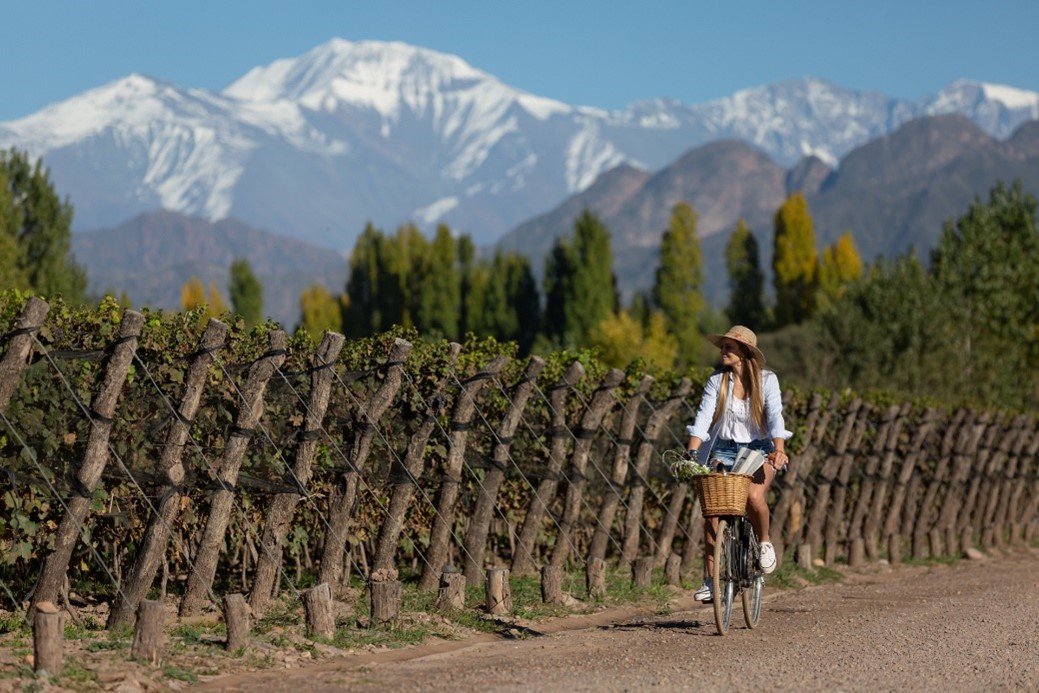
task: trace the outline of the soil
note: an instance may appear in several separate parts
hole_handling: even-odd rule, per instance
[[[94,653],[95,689],[128,691],[176,689],[279,692],[356,690],[561,691],[707,690],[852,691],[902,690],[923,691],[1039,691],[1039,549],[1015,547],[993,552],[976,560],[896,566],[881,564],[858,570],[844,570],[841,581],[786,590],[767,589],[760,622],[754,630],[746,629],[738,607],[728,635],[718,636],[711,607],[692,602],[687,591],[676,595],[668,614],[649,614],[628,608],[557,619],[535,624],[517,623],[507,636],[485,634],[401,649],[342,654],[329,648],[313,661],[306,652],[283,656],[264,670],[248,672],[245,658],[220,658],[218,671],[192,685],[157,676],[146,665],[126,662],[126,653]],[[0,690],[21,690],[34,679],[0,678]],[[0,663],[5,671],[13,659],[10,648],[0,649]]]

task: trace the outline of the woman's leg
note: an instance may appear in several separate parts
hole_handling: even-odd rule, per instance
[[[757,536],[760,542],[770,542],[770,519],[766,496],[775,474],[775,470],[767,462],[755,473],[748,492],[747,513]]]
[[[713,574],[713,564],[714,546],[718,523],[718,517],[707,517],[704,522],[704,556],[705,578],[710,578]]]

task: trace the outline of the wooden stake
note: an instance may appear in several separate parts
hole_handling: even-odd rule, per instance
[[[244,648],[247,643],[251,626],[250,622],[251,609],[242,593],[224,595],[223,602],[223,607],[227,636],[225,647],[230,652],[235,652]]]
[[[632,582],[634,588],[641,589],[646,589],[650,586],[653,563],[653,559],[643,557],[636,559],[632,565]]]
[[[154,600],[142,600],[138,608],[131,654],[133,658],[147,661],[153,666],[157,666],[161,662],[164,643],[163,631],[164,611],[162,603]]]
[[[443,611],[463,609],[465,604],[465,590],[467,582],[466,576],[462,573],[444,571],[441,576],[439,592],[436,604],[436,608]]]
[[[602,597],[606,595],[605,568],[605,560],[593,557],[588,559],[586,566],[586,586],[589,596],[593,598]]]
[[[559,604],[563,602],[563,592],[562,588],[563,566],[558,566],[544,565],[541,570],[541,593],[543,603],[550,604]]]
[[[312,638],[318,637],[328,639],[333,639],[335,629],[331,589],[328,583],[322,583],[303,592],[303,600],[305,612],[307,635]]]
[[[681,567],[683,556],[673,553],[668,556],[665,566],[664,575],[665,573],[665,583],[669,585],[679,585],[681,581]]]
[[[512,612],[512,603],[509,579],[509,570],[504,568],[491,568],[487,570],[486,605],[488,613],[496,615],[506,614]]]
[[[35,604],[34,627],[34,670],[38,673],[44,671],[51,676],[60,676],[62,670],[63,648],[63,635],[64,615],[57,608],[53,602],[43,601]]]
[[[371,609],[370,611],[372,624],[384,624],[396,621],[399,616],[402,600],[402,583],[398,580],[386,580],[388,581],[369,582],[369,588]]]

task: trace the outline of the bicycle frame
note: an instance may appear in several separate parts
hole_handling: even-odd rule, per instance
[[[760,615],[761,595],[765,573],[759,568],[760,546],[749,519],[741,516],[724,516],[720,518],[715,541],[714,578],[714,609],[717,628],[720,635],[724,635],[729,629],[733,604],[737,595],[741,596],[745,620],[748,628],[755,628]]]

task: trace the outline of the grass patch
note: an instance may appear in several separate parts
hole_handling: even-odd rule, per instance
[[[170,666],[162,668],[162,673],[167,678],[182,681],[191,684],[195,684],[199,682],[198,675],[192,671],[178,667]]]

